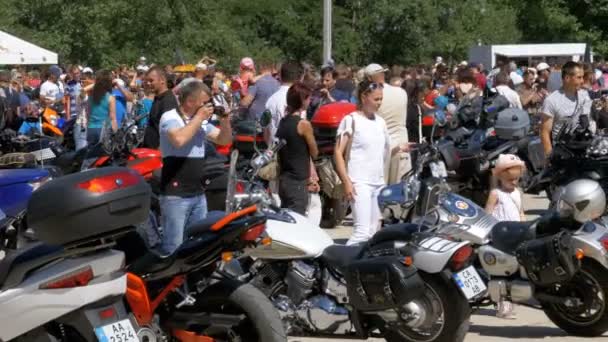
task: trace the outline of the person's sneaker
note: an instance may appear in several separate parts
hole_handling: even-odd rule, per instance
[[[496,317],[498,318],[511,320],[516,319],[516,314],[514,313],[514,309],[513,304],[509,301],[505,300],[501,300],[497,305],[496,313]]]

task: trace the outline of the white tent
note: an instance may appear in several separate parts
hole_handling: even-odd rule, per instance
[[[509,58],[528,58],[531,62],[532,58],[544,60],[548,57],[565,57],[569,60],[577,61],[582,60],[585,55],[587,46],[583,43],[560,43],[556,44],[530,44],[498,45],[474,46],[469,49],[469,62],[483,63],[487,67],[491,67],[495,65],[498,57],[501,56]]]
[[[57,64],[58,60],[57,54],[2,31],[0,31],[0,65],[47,64]]]

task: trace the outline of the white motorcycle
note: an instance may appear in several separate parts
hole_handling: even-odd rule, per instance
[[[569,334],[583,336],[599,336],[608,331],[608,230],[605,224],[598,220],[605,207],[605,195],[598,184],[590,180],[579,180],[566,187],[571,189],[573,200],[566,201],[564,196],[558,213],[550,213],[533,222],[499,222],[471,200],[450,192],[445,178],[450,170],[456,170],[458,161],[450,144],[433,144],[421,148],[416,170],[405,176],[402,183],[389,186],[381,191],[379,201],[385,220],[392,222],[413,222],[430,231],[449,236],[457,241],[470,241],[475,248],[477,260],[475,264],[489,289],[486,297],[471,303],[476,306],[487,306],[506,300],[525,305],[538,301],[539,305],[531,305],[542,310],[554,323]],[[576,215],[577,211],[588,211],[585,215]]]
[[[228,264],[223,271],[247,280],[267,295],[277,307],[290,334],[308,336],[333,336],[364,339],[370,336],[382,337],[389,341],[462,341],[468,330],[470,313],[468,301],[484,293],[485,287],[473,285],[475,280],[481,283],[481,279],[473,267],[467,266],[472,249],[467,242],[455,242],[433,235],[418,233],[418,227],[406,225],[381,230],[366,244],[354,246],[336,245],[327,233],[297,213],[275,207],[272,198],[256,178],[257,171],[269,162],[277,147],[253,158],[250,170],[240,177],[236,175],[237,150],[231,157],[226,211],[232,211],[255,203],[267,217],[266,231],[272,242],[268,245],[245,251],[245,256],[240,259],[244,272],[236,270]]]
[[[146,218],[149,205],[149,191],[145,182],[133,183],[128,176],[113,179],[84,180],[89,174],[82,173],[72,177],[82,177],[82,183],[72,183],[74,189],[63,189],[68,199],[41,197],[41,193],[34,192],[28,207],[28,225],[34,228],[40,241],[28,243],[18,249],[5,248],[16,244],[17,233],[11,227],[13,218],[0,219],[0,245],[5,255],[0,261],[0,341],[55,341],[94,340],[131,342],[139,341],[132,318],[127,314],[123,298],[127,289],[127,275],[124,270],[125,256],[123,252],[111,249],[113,244],[107,239],[121,234]],[[68,197],[74,190],[93,193],[89,199]],[[42,208],[55,206],[65,210],[52,213]],[[121,190],[105,194],[107,187]]]

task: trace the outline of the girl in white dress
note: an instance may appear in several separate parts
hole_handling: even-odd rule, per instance
[[[518,187],[519,180],[524,172],[525,166],[524,162],[514,154],[500,154],[495,167],[493,170],[493,175],[497,181],[497,187],[490,192],[485,209],[487,213],[492,215],[500,221],[523,221],[525,218],[522,202],[523,204],[522,194]],[[497,305],[497,310],[496,315],[500,318],[513,319],[515,316],[513,310],[513,304],[509,301],[502,299]]]

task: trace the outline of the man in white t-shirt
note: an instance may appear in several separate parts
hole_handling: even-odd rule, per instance
[[[266,110],[270,111],[272,118],[266,133],[266,140],[269,146],[270,146],[275,137],[276,132],[280,121],[284,116],[287,105],[287,93],[292,84],[302,79],[303,71],[302,66],[298,63],[290,62],[282,65],[280,71],[281,81],[281,85],[279,89],[269,97],[265,105]]]
[[[63,98],[64,91],[63,86],[59,79],[62,73],[61,69],[57,66],[51,66],[48,71],[49,75],[46,81],[41,85],[40,90],[40,101],[42,105],[47,106],[51,106],[62,102]]]
[[[371,64],[364,68],[365,76],[372,81],[383,85],[383,97],[382,104],[378,111],[378,115],[384,119],[391,139],[391,148],[401,145],[408,142],[408,136],[406,126],[406,122],[408,101],[407,94],[404,89],[390,85],[385,82],[385,72],[388,70],[377,64]],[[409,153],[400,152],[393,155],[389,162],[385,163],[385,179],[388,185],[400,182],[403,175],[411,169],[411,162]]]

